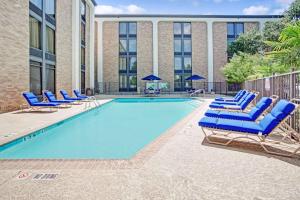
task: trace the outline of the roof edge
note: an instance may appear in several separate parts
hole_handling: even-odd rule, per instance
[[[140,17],[149,18],[281,18],[284,16],[282,15],[189,15],[173,14],[169,15],[165,14],[140,14],[136,15],[130,14],[96,14],[95,17],[98,18],[121,18],[125,17],[130,18],[142,18]]]
[[[95,7],[96,5],[97,7],[97,2],[95,0],[91,0],[91,1]]]

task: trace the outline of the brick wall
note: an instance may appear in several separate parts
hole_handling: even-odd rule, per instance
[[[170,87],[171,91],[174,91],[174,47],[173,22],[159,22],[158,25],[158,63],[159,65],[158,74],[161,79],[170,83]]]
[[[89,60],[90,54],[90,44],[90,17],[91,19],[90,12],[91,14],[90,9],[91,9],[87,3],[86,6],[86,25],[85,40],[86,38],[85,47],[85,54],[86,52],[85,59],[85,64],[86,68],[85,73],[85,86],[86,88],[90,88],[90,58]]]
[[[0,24],[1,28],[0,35],[0,44],[1,48],[0,55],[0,78],[1,82],[0,97],[0,112],[3,111],[14,110],[18,108],[20,104],[25,103],[21,95],[22,91],[29,91],[29,57],[29,1],[12,0],[0,1]]]
[[[57,97],[61,98],[59,91],[60,89],[64,89],[70,94],[72,94],[72,2],[68,0],[58,0],[56,6],[57,11],[56,18],[56,87]]]
[[[202,76],[206,78],[207,79],[203,81],[207,81],[208,72],[207,68],[208,64],[207,51],[207,24],[204,22],[192,22],[192,68],[193,74],[197,74]]]
[[[116,84],[110,86],[110,90],[113,91],[118,91],[119,85],[118,86],[119,78],[119,65],[118,67],[119,61],[118,62],[119,54],[119,23],[117,22],[104,22],[103,25],[103,81],[106,82],[115,82]]]
[[[143,89],[144,85],[145,82],[140,80],[144,77],[149,75],[153,73],[153,40],[152,29],[153,27],[152,22],[148,22],[144,21],[145,22],[138,22],[137,25],[137,82],[137,86],[141,88],[141,90]]]
[[[213,24],[213,52],[214,72],[214,81],[216,82],[220,82],[225,80],[225,79],[221,70],[227,62],[227,23],[225,22],[216,22],[214,23]]]

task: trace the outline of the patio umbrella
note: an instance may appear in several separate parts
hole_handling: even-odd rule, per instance
[[[193,75],[189,77],[184,80],[191,80],[191,81],[195,80],[199,80],[206,79],[204,77],[197,75]]]
[[[151,81],[157,80],[161,80],[162,79],[152,74],[143,78],[142,79],[142,80]]]

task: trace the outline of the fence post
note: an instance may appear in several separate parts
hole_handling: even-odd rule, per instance
[[[290,89],[289,94],[289,98],[291,99],[295,97],[294,92],[294,87],[293,89],[294,83],[293,79],[294,81],[294,76],[293,71],[294,73],[294,68],[292,68],[291,71],[289,81],[289,86],[290,84],[289,91]]]

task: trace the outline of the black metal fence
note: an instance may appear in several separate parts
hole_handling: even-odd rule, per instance
[[[160,89],[162,94],[173,94],[184,93],[188,90],[192,88],[197,89],[202,89],[207,93],[209,93],[214,92],[215,94],[232,95],[236,93],[238,91],[243,88],[242,84],[230,84],[226,82],[205,82],[201,81],[197,82],[196,81],[192,83],[192,86],[187,86],[185,85],[179,86],[177,82],[176,84],[167,82],[157,82],[163,86]],[[146,81],[142,81],[137,83],[137,87],[135,88],[128,88],[127,92],[123,89],[120,89],[119,83],[117,82],[98,82],[96,85],[95,90],[95,94],[121,95],[136,95],[143,94],[146,87]],[[182,88],[179,91],[178,88]]]
[[[258,99],[263,96],[265,96],[278,95],[280,99],[286,99],[290,100],[295,98],[299,99],[300,95],[300,71],[292,71],[292,72],[284,74],[279,75],[275,75],[268,77],[263,78],[254,80],[250,80],[245,82],[245,89],[258,91],[260,93]],[[299,133],[300,133],[300,125],[299,121],[300,117],[300,112],[296,112],[290,121],[290,125]]]

